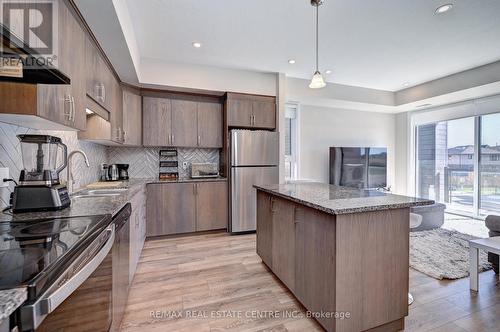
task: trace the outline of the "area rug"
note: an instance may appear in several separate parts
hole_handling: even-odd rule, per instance
[[[469,276],[469,247],[468,240],[475,238],[472,236],[455,231],[438,228],[438,229],[416,232],[410,232],[410,266],[415,269],[427,275],[437,279],[457,279]],[[487,260],[487,253],[480,249],[479,254],[479,272],[491,269],[491,265]]]

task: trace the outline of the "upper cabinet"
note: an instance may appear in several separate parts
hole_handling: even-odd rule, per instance
[[[221,104],[217,102],[162,98],[154,97],[143,97],[143,146],[150,146],[200,147],[207,148],[222,148],[222,109]]]
[[[116,77],[99,49],[90,36],[87,36],[85,43],[85,49],[86,59],[85,66],[86,70],[83,76],[85,80],[85,89],[86,93],[85,108],[90,110],[96,114],[88,117],[87,122],[88,127],[87,132],[79,134],[79,138],[104,144],[110,145],[121,144],[125,143],[125,136],[123,108],[123,92],[120,83]],[[102,119],[94,118],[97,114]]]
[[[221,104],[210,102],[198,102],[197,107],[197,120],[198,146],[202,147],[219,148],[223,146],[222,137],[222,109]]]
[[[229,127],[244,128],[267,129],[276,129],[276,97],[250,95],[233,93],[227,93],[226,105],[227,117],[227,122]]]
[[[140,95],[139,91],[134,89],[125,87],[123,90],[123,127],[124,145],[131,146],[142,146],[142,99]]]
[[[53,85],[0,82],[0,121],[41,129],[77,129],[82,130],[86,129],[85,103],[85,64],[86,60],[85,43],[86,34],[74,10],[64,1],[59,1],[58,12],[58,69],[70,78],[71,83],[67,85]]]
[[[171,145],[172,127],[171,123],[172,119],[171,101],[169,99],[149,97],[143,97],[143,146],[167,146]]]
[[[171,144],[172,146],[187,147],[197,147],[199,142],[197,132],[197,102],[188,100],[178,100],[174,99],[171,101],[172,109],[172,137]]]
[[[111,113],[116,110],[120,106],[116,102],[115,97],[116,91],[119,87],[112,71],[103,57],[101,52],[90,38],[87,38],[86,43],[86,79],[86,90],[87,96],[91,98],[106,110]]]

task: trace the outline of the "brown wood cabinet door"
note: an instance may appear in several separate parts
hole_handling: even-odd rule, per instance
[[[73,108],[69,124],[71,127],[82,130],[86,129],[86,114],[85,109],[86,87],[85,59],[86,35],[76,16],[72,12],[64,3],[61,3],[59,10],[60,14],[59,20],[63,21],[64,30],[59,32],[59,47],[60,57],[66,72],[70,76],[71,82],[71,103]]]
[[[336,241],[335,234],[335,216],[302,206],[297,206],[295,212],[295,295],[306,308],[311,311],[316,312],[324,311],[331,312],[335,312],[335,245]],[[333,319],[319,318],[318,320],[323,327],[328,330],[333,330]]]
[[[124,89],[123,92],[123,122],[124,140],[124,144],[131,146],[142,146],[142,101],[141,96],[128,90]]]
[[[271,102],[259,101],[252,101],[253,118],[253,127],[257,128],[270,129],[274,129],[276,126],[275,114],[276,116],[275,107],[275,103]]]
[[[252,107],[252,100],[244,99],[228,99],[227,104],[227,110],[228,126],[233,127],[251,127],[253,114]]]
[[[193,184],[196,186],[196,205],[197,219],[196,217],[197,224],[196,231],[202,231],[222,229],[227,229],[228,223],[228,215],[227,182],[202,182]]]
[[[169,99],[148,97],[143,97],[143,145],[156,147],[159,146],[170,146],[172,116],[171,109],[171,103]]]
[[[86,37],[86,94],[109,112],[114,111],[113,106],[114,100],[113,85],[115,80],[111,70],[108,66],[100,51],[90,38],[91,37]]]
[[[197,120],[197,102],[194,101],[171,99],[172,109],[172,141],[171,145],[178,147],[196,147],[198,143]]]
[[[198,131],[198,147],[218,148],[222,148],[222,109],[220,104],[207,102],[198,102],[198,117],[197,121]]]
[[[273,228],[272,232],[273,236],[272,249],[272,262],[273,270],[283,283],[292,290],[294,289],[295,281],[295,229],[294,212],[295,204],[292,203],[284,199],[273,197],[273,217],[272,224]]]
[[[58,22],[59,28],[58,41],[59,45],[58,50],[58,68],[70,78],[72,84],[66,85],[37,85],[38,89],[37,94],[37,114],[42,117],[60,124],[77,129],[83,130],[86,128],[85,101],[85,65],[85,55],[85,32],[72,12],[63,1],[58,8]]]
[[[257,235],[257,252],[263,261],[268,267],[272,268],[272,255],[273,225],[272,220],[273,216],[272,212],[271,197],[273,197],[268,194],[264,193],[260,191],[257,191],[257,227],[256,231]]]
[[[123,126],[123,96],[121,87],[119,83],[113,78],[113,82],[107,86],[111,87],[110,92],[112,96],[108,96],[111,101],[110,102],[112,109],[110,112],[111,131],[111,136],[113,141],[119,143],[124,143]]]
[[[147,236],[154,236],[194,232],[196,229],[196,218],[195,211],[196,207],[195,194],[195,186],[191,183],[171,183],[169,184],[153,184],[147,185]]]

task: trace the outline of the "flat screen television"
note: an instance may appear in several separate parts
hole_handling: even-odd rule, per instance
[[[387,187],[387,148],[371,147],[330,147],[330,160],[329,164],[330,174],[329,180],[330,184],[345,186],[363,189],[370,189],[383,188]]]

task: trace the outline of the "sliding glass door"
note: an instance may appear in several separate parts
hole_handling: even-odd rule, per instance
[[[416,188],[418,196],[428,198],[447,205],[447,211],[464,215],[477,217],[500,212],[500,114],[492,114],[479,117],[471,117],[416,126]]]
[[[480,156],[479,160],[480,170],[480,193],[479,202],[480,214],[486,215],[491,212],[500,213],[500,114],[492,114],[481,117],[480,136]]]

